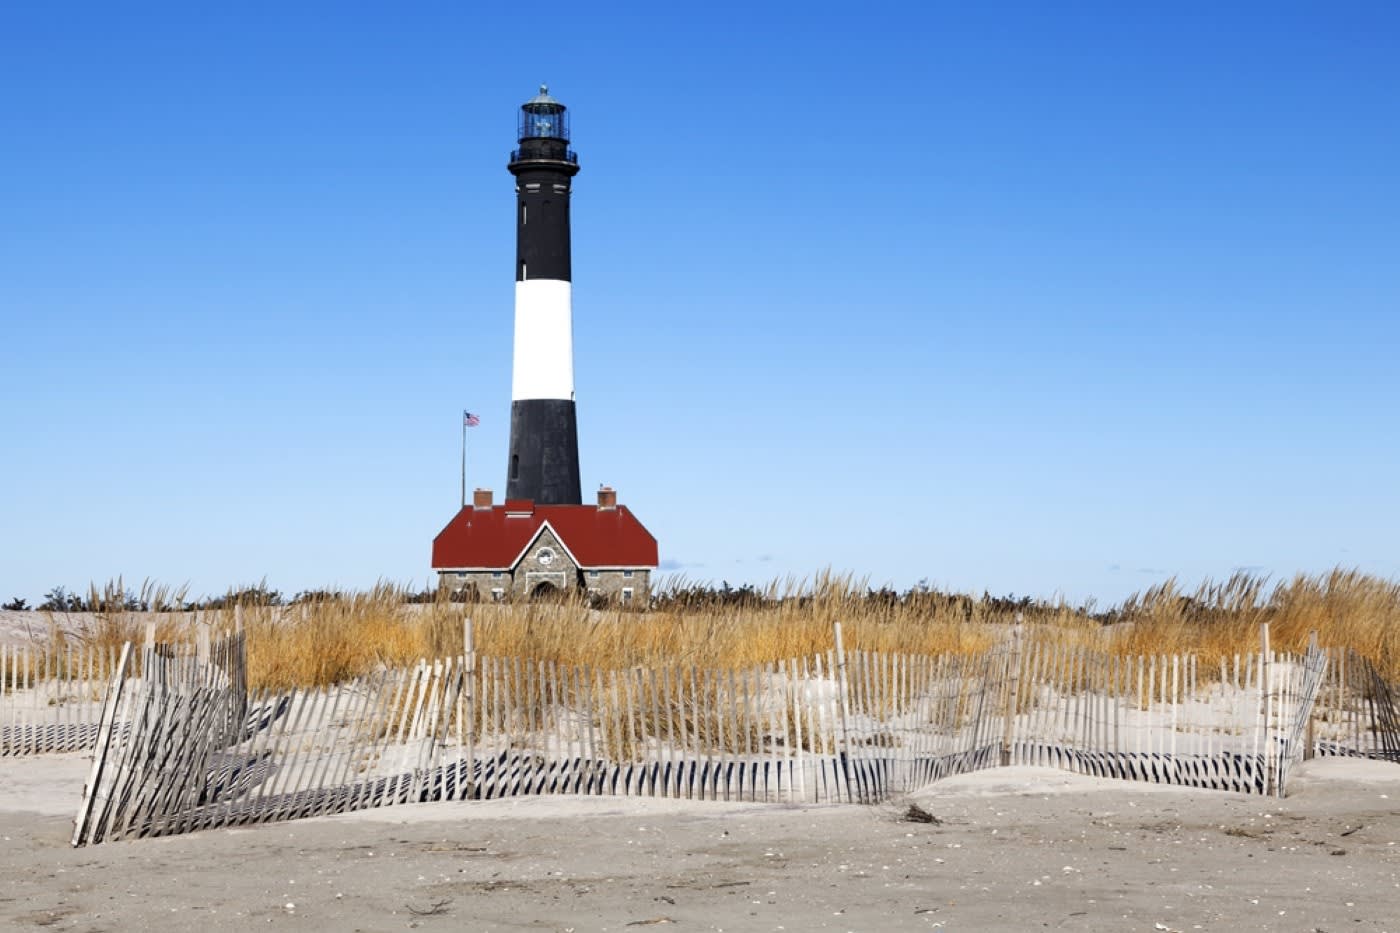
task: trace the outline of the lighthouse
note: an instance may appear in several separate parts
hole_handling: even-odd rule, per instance
[[[571,181],[579,169],[576,153],[571,149],[566,107],[550,96],[546,87],[521,106],[517,146],[507,167],[515,178],[517,238],[512,402],[506,499],[531,500],[542,505],[580,505],[581,491],[573,370],[570,218]]]
[[[576,593],[592,603],[647,606],[658,561],[658,543],[609,485],[599,487],[596,506],[582,504],[573,375],[570,221],[570,185],[580,166],[570,147],[566,108],[542,86],[539,94],[521,105],[517,147],[507,167],[516,180],[516,294],[509,455],[505,502],[497,505],[491,489],[476,488],[469,505],[465,500],[465,466],[461,509],[433,540],[431,559],[442,589],[457,598],[499,601],[536,598],[551,593]]]

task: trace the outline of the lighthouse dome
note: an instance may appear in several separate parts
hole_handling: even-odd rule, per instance
[[[522,109],[534,113],[547,113],[562,112],[566,109],[564,105],[549,95],[547,85],[541,84],[539,93],[524,104]]]

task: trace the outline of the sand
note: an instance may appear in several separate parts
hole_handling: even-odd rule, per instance
[[[941,822],[902,821],[906,806],[796,806],[563,797],[401,807],[325,819],[70,849],[71,818],[89,765],[85,754],[0,760],[0,929],[97,930],[632,930],[1054,930],[1400,931],[1400,765],[1323,759],[1301,765],[1291,796],[1283,800],[1113,782],[1044,769],[1013,768],[948,779],[911,799]]]

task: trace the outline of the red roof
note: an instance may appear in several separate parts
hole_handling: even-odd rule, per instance
[[[546,523],[581,568],[622,567],[654,567],[659,564],[657,542],[625,505],[603,510],[591,505],[535,505],[527,500],[512,500],[505,505],[484,509],[465,506],[433,540],[432,569],[511,569]]]

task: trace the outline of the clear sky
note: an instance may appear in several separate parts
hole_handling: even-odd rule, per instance
[[[504,490],[509,415],[514,246],[513,181],[505,169],[518,107],[543,81],[569,107],[580,164],[573,205],[576,380],[585,496],[606,481],[659,538],[664,568],[702,581],[757,582],[832,568],[892,584],[1110,601],[1176,573],[1189,583],[1244,567],[1279,576],[1343,565],[1400,576],[1400,9],[1391,3],[873,4],[8,4],[0,13],[0,600],[125,574],[212,592],[262,579],[281,590],[429,581],[430,541],[458,507],[461,409],[481,414],[470,436],[469,485]]]

